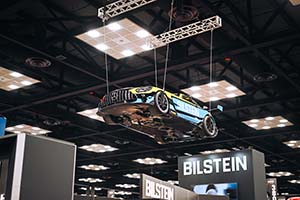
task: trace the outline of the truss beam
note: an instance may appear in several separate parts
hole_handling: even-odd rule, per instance
[[[148,38],[148,45],[152,48],[157,48],[173,42],[174,42],[187,38],[206,32],[222,27],[222,19],[218,16],[213,16],[215,17],[208,18],[188,25],[169,31],[161,34],[154,37]]]
[[[98,17],[102,19],[103,20],[109,20],[109,19],[127,12],[138,8],[156,1],[157,0],[120,0],[113,3],[107,5],[98,9]]]

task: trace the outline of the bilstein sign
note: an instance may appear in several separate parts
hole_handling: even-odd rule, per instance
[[[198,195],[195,193],[189,190],[173,185],[169,183],[152,177],[144,174],[142,174],[141,179],[141,191],[142,199],[150,199],[171,200],[222,200],[228,200],[228,198],[224,196],[220,196],[210,195],[211,196],[203,195]]]
[[[245,154],[244,156],[238,157],[232,157],[216,158],[212,159],[196,160],[187,161],[183,162],[183,176],[194,175],[210,174],[217,173],[227,173],[239,171],[247,171],[248,167],[247,166],[247,157]]]
[[[224,183],[238,183],[238,198],[244,200],[266,200],[266,183],[264,162],[264,155],[256,150],[245,150],[243,151],[238,151],[209,155],[187,156],[178,158],[178,178],[180,186],[193,191],[196,185],[200,185]]]
[[[174,200],[175,192],[174,186],[170,184],[159,180],[149,176],[145,175],[144,174],[142,178],[143,182],[143,190],[145,191],[143,194],[144,198],[154,199],[169,200]]]

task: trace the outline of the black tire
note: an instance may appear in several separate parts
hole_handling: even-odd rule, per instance
[[[205,137],[209,137],[211,138],[216,137],[218,133],[218,129],[215,121],[212,116],[208,115],[206,115],[203,120],[202,126],[202,130],[203,132]]]
[[[154,99],[155,104],[157,109],[158,109],[160,113],[165,114],[169,113],[170,105],[168,98],[164,92],[162,91],[160,91],[156,93]]]

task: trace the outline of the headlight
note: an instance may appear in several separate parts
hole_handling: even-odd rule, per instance
[[[151,90],[153,88],[151,86],[148,86],[144,87],[140,87],[136,89],[137,94],[138,93],[141,93],[146,92]]]

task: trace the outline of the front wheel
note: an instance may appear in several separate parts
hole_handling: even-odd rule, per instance
[[[170,106],[168,98],[164,92],[162,91],[160,91],[156,93],[154,98],[155,104],[157,108],[160,112],[160,113],[165,114],[169,113]]]
[[[202,126],[203,132],[206,137],[216,137],[218,133],[218,129],[215,121],[213,117],[209,115],[206,115],[203,120]]]

